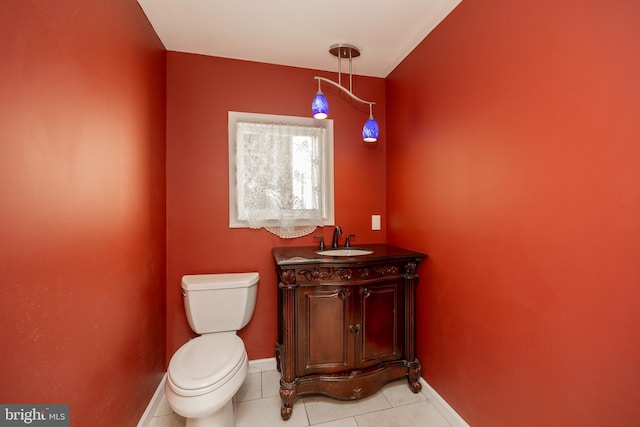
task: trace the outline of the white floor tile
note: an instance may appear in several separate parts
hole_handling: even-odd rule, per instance
[[[236,412],[236,427],[305,427],[309,425],[305,408],[303,404],[295,405],[293,411],[291,418],[287,421],[282,420],[280,413],[281,401],[280,397],[270,397],[257,400],[253,400],[238,402]]]
[[[356,421],[353,417],[349,417],[351,418],[346,418],[335,421],[319,424],[315,424],[311,427],[359,427]]]
[[[426,401],[427,399],[425,395],[421,393],[413,393],[410,388],[406,379],[395,381],[384,386],[382,392],[393,407]]]
[[[450,425],[429,401],[424,402],[401,406],[357,416],[355,418],[359,427],[450,427]]]
[[[378,393],[374,395],[355,401],[341,401],[321,396],[305,397],[303,400],[309,419],[311,425],[313,425],[335,420],[351,417],[369,412],[392,407],[382,393]],[[299,399],[294,406],[294,413],[298,406],[302,406]]]
[[[280,380],[281,376],[279,372],[275,370],[270,371],[262,372],[262,397],[270,397],[279,396]]]
[[[262,397],[262,372],[257,372],[255,373],[248,373],[243,384],[236,394],[236,402],[259,399]]]
[[[182,417],[174,413],[172,414],[154,417],[151,422],[149,426],[152,427],[185,427],[185,418]]]

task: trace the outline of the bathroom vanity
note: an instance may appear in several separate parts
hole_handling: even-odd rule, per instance
[[[278,277],[278,341],[275,352],[278,370],[281,374],[280,395],[282,400],[281,415],[284,420],[289,419],[296,399],[302,395],[321,394],[343,400],[352,400],[367,396],[379,390],[385,383],[398,378],[406,377],[412,392],[420,392],[420,364],[415,355],[415,290],[418,280],[416,268],[426,255],[384,244],[358,246],[368,251],[350,252],[366,254],[355,256],[318,255],[316,247],[282,247],[273,249]]]

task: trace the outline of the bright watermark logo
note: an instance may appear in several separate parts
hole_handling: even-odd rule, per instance
[[[53,404],[49,405],[31,404],[0,404],[0,427],[32,426],[43,427],[69,427],[69,404]]]

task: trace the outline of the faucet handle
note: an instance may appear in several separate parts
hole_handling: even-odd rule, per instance
[[[350,234],[346,236],[345,247],[351,247],[350,239],[351,237],[355,237],[355,234]]]
[[[314,236],[314,239],[320,239],[319,249],[322,250],[326,249],[325,248],[325,245],[323,236]]]

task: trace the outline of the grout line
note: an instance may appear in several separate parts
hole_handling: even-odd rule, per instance
[[[383,394],[382,395],[388,404],[390,408],[394,408],[394,406],[390,399],[387,396],[383,391],[383,390],[386,385],[386,384],[379,389],[377,393]]]
[[[307,418],[307,424],[308,426],[312,426],[310,419],[309,413],[307,410],[306,405],[306,401],[305,399],[301,397],[301,398],[296,399],[299,400],[302,402],[302,406],[304,410],[306,418]],[[294,402],[294,406],[295,408],[295,404]]]

